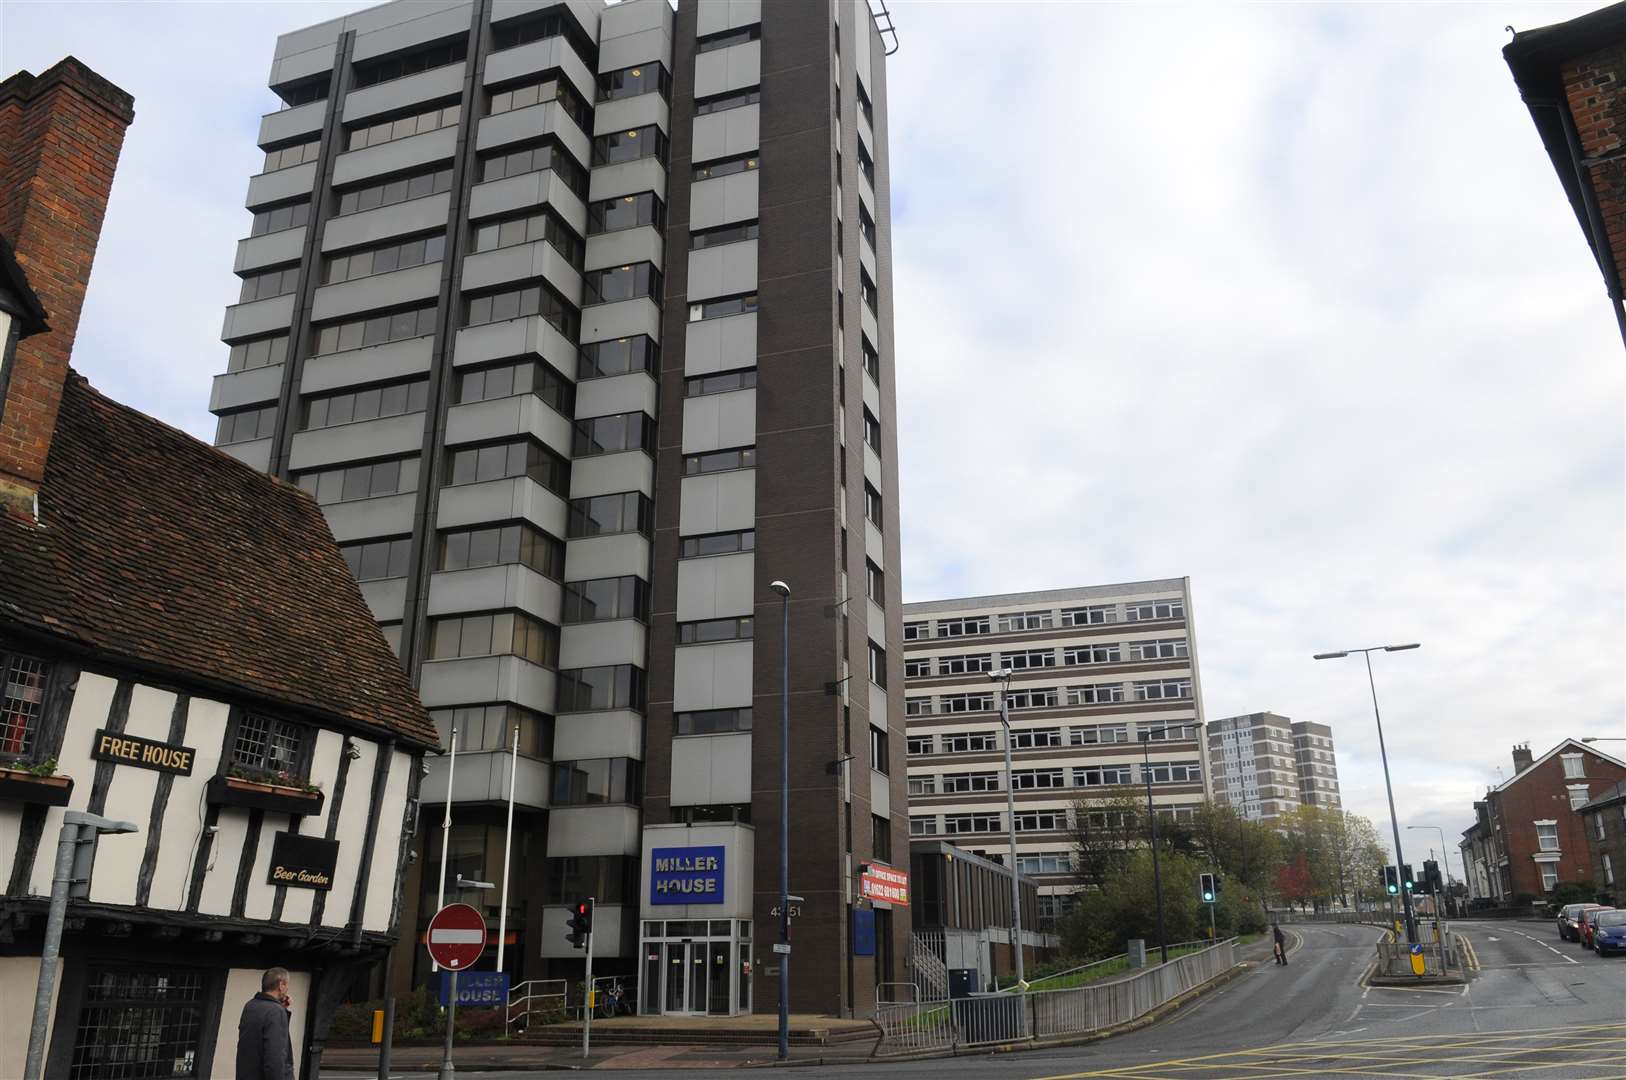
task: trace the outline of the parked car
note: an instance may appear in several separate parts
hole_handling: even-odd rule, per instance
[[[1598,913],[1593,921],[1593,949],[1601,957],[1613,951],[1626,951],[1626,911],[1611,909]]]
[[[1593,948],[1593,931],[1596,925],[1596,919],[1602,912],[1613,912],[1617,909],[1610,907],[1596,906],[1589,910],[1582,911],[1578,917],[1578,939],[1583,948]]]
[[[1579,941],[1580,937],[1577,928],[1577,920],[1582,911],[1600,908],[1604,905],[1593,903],[1574,903],[1565,906],[1561,909],[1556,919],[1558,932],[1560,939]]]

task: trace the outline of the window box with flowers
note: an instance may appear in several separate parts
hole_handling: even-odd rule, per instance
[[[0,762],[0,800],[6,800],[54,807],[67,805],[72,792],[74,782],[71,777],[56,773],[56,759],[50,759],[44,762],[30,765],[14,762]]]
[[[51,664],[40,658],[17,653],[8,653],[0,649],[0,800],[48,806],[66,806],[73,788],[73,778],[58,774],[55,757],[40,759],[43,752],[41,727],[44,721],[46,699],[53,669]]]
[[[238,721],[222,772],[209,780],[207,800],[212,804],[302,815],[320,814],[326,798],[319,786],[308,779],[312,729],[260,714],[246,714]]]

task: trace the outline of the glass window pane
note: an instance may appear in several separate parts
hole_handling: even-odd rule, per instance
[[[469,567],[470,534],[466,532],[449,533],[444,537],[441,564],[441,570],[457,570]]]
[[[361,420],[376,419],[380,414],[381,391],[374,388],[358,392],[355,396],[354,420]]]
[[[379,463],[373,466],[373,473],[371,487],[372,494],[376,495],[393,494],[398,490],[401,470],[401,464],[398,460]]]
[[[469,534],[468,547],[468,564],[472,567],[495,565],[498,561],[500,538],[500,531],[496,529],[480,529]]]

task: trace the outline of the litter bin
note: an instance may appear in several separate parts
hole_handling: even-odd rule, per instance
[[[969,997],[978,990],[979,973],[977,968],[950,968],[948,972],[949,995],[953,999],[957,999]]]

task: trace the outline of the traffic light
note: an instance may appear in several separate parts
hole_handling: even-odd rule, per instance
[[[1217,886],[1215,876],[1211,873],[1201,873],[1200,878],[1200,895],[1203,903],[1215,903],[1217,896]]]
[[[580,900],[574,906],[568,924],[569,932],[566,937],[573,948],[584,948],[588,937],[592,933],[593,904],[591,900]]]
[[[1384,866],[1383,875],[1384,887],[1387,894],[1391,896],[1398,894],[1399,889],[1397,869],[1394,865]]]
[[[1415,880],[1412,868],[1409,864],[1403,864],[1401,868],[1401,876],[1404,888],[1407,893],[1412,893],[1416,891],[1416,887]]]
[[[1443,895],[1444,891],[1439,864],[1435,859],[1425,860],[1424,867],[1423,891],[1431,895]]]

